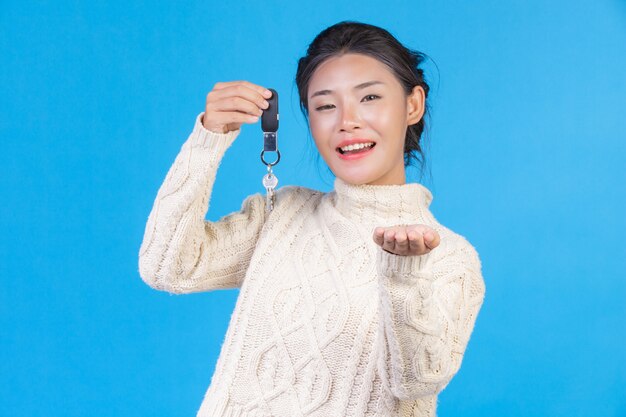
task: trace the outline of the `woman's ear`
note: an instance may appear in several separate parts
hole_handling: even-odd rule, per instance
[[[419,85],[414,87],[412,92],[407,98],[407,125],[413,125],[419,122],[422,118],[424,114],[425,110],[425,93],[423,88]]]

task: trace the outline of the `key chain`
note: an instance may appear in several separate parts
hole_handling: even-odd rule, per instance
[[[266,213],[273,210],[275,199],[274,190],[278,183],[278,179],[274,174],[272,169],[280,160],[280,153],[277,146],[277,135],[279,115],[278,110],[278,93],[273,89],[269,89],[272,93],[271,98],[267,100],[269,104],[268,108],[263,111],[262,118],[262,128],[264,139],[264,147],[260,154],[261,160],[267,167],[267,173],[263,178],[262,183],[266,190]],[[276,152],[276,160],[268,163],[265,159],[265,152]]]

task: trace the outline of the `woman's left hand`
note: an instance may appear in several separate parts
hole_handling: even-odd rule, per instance
[[[384,227],[377,227],[374,231],[373,240],[386,251],[396,255],[407,256],[423,255],[428,253],[440,244],[440,236],[434,229],[422,224],[417,224],[413,225]]]

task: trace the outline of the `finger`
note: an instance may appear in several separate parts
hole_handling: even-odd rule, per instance
[[[397,253],[404,255],[408,253],[409,249],[409,242],[407,234],[406,229],[402,228],[396,232],[395,241],[395,248]]]
[[[261,94],[267,97],[271,97],[271,91],[264,87],[250,82],[245,80],[234,80],[236,81],[219,82],[215,84],[214,89],[221,89],[230,87],[238,85],[242,85],[253,90],[255,90]]]
[[[233,123],[247,123],[251,124],[259,121],[259,116],[250,115],[245,113],[237,112],[217,112],[212,115],[211,119],[215,125],[225,125]]]
[[[247,81],[241,80],[240,81],[220,82],[216,83],[213,88],[215,90],[219,90],[228,89],[234,87],[241,86],[246,88],[257,92],[257,93],[265,98],[271,98],[272,92],[268,89],[259,85]]]
[[[267,101],[259,92],[241,85],[234,85],[234,86],[212,91],[207,94],[207,106],[209,106],[229,98],[237,97],[253,103],[258,109],[266,109],[270,106]]]
[[[222,111],[233,112],[235,111],[249,114],[260,117],[262,115],[262,111],[257,104],[246,99],[236,96],[222,97],[218,100],[213,102],[207,103],[207,107],[208,111],[224,112]]]
[[[384,235],[385,229],[381,227],[377,227],[374,231],[373,238],[374,242],[380,246],[382,246],[384,242]]]
[[[419,230],[413,229],[408,232],[409,238],[410,253],[419,255],[423,253],[425,249],[422,234]]]
[[[387,229],[384,234],[384,238],[383,249],[384,249],[389,252],[395,253],[395,230],[393,229]]]
[[[410,226],[415,230],[419,232],[422,236],[422,243],[424,244],[424,248],[427,250],[431,249],[435,247],[439,244],[439,234],[433,228],[423,224],[418,224]]]
[[[432,249],[438,246],[440,242],[440,237],[438,233],[434,230],[428,230],[428,231],[424,233],[424,241],[427,247],[431,249]]]

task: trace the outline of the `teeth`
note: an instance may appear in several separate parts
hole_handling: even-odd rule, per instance
[[[373,141],[368,143],[362,143],[349,145],[339,148],[344,152],[362,149],[373,146],[374,145]]]

